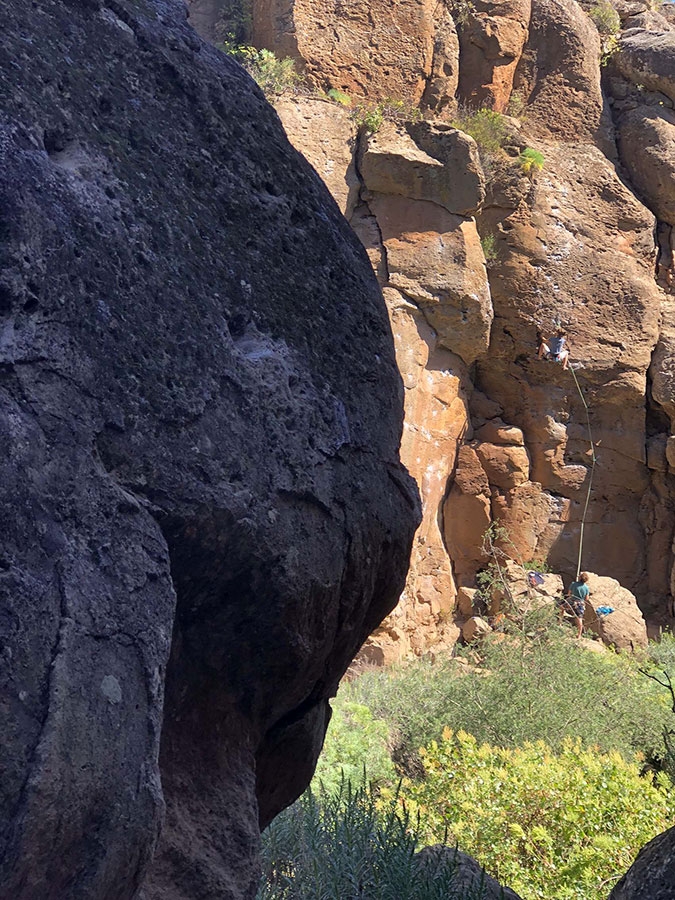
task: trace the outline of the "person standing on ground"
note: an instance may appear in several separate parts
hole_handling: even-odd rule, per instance
[[[590,593],[587,583],[590,575],[586,572],[581,572],[578,581],[573,581],[568,589],[567,594],[569,605],[572,609],[577,627],[577,638],[581,638],[583,627],[583,619],[585,611],[585,602]]]

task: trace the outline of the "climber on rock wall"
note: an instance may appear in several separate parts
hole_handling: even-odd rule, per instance
[[[567,369],[569,362],[569,351],[566,346],[566,332],[560,325],[557,327],[553,336],[547,339],[542,336],[539,345],[537,356],[540,359],[552,360],[562,364],[563,369]]]

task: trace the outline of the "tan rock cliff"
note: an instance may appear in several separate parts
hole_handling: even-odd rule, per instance
[[[514,556],[546,560],[569,581],[577,569],[581,520],[592,471],[586,404],[597,458],[586,521],[583,563],[635,592],[646,614],[667,622],[675,585],[672,542],[675,531],[675,314],[671,309],[675,208],[673,18],[667,9],[657,14],[641,2],[615,2],[624,28],[608,66],[600,67],[601,39],[589,15],[573,0],[487,0],[434,12],[423,3],[387,11],[377,3],[331,15],[320,3],[288,3],[286,19],[267,15],[269,34],[293,21],[294,54],[322,87],[335,84],[358,97],[394,96],[423,104],[427,122],[386,124],[374,135],[356,131],[348,110],[329,105],[299,97],[276,104],[290,138],[323,176],[366,248],[386,296],[406,390],[406,424],[401,452],[422,491],[425,513],[401,604],[373,645],[374,658],[387,659],[451,640],[464,616],[456,606],[457,585],[469,588],[482,564],[481,537],[489,522],[498,521],[507,529]],[[487,153],[448,121],[458,102],[517,111],[520,120],[506,119],[505,151]],[[578,381],[559,367],[536,359],[538,331],[566,327]],[[402,31],[395,72],[386,61],[389,44],[378,37],[386,21]],[[543,170],[527,177],[516,160],[525,145],[543,154]],[[487,269],[479,237],[494,247]],[[272,48],[284,53],[285,40],[269,37]]]

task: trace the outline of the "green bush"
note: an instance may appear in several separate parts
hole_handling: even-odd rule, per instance
[[[295,61],[290,57],[279,59],[274,52],[266,49],[259,50],[251,46],[222,43],[220,49],[237,59],[251,75],[268,98],[291,92],[302,82],[302,78],[295,69]]]
[[[352,103],[351,98],[345,93],[335,88],[330,88],[327,93],[327,97],[333,101],[345,107],[350,107]]]
[[[363,127],[368,133],[377,133],[385,121],[389,121],[401,124],[420,121],[422,117],[421,110],[417,107],[400,100],[392,98],[387,98],[375,105],[369,104],[359,104],[354,110],[352,116],[358,127]]]
[[[602,754],[595,750],[583,750],[580,741],[565,741],[556,755],[543,741],[510,750],[480,743],[470,735],[446,730],[440,742],[433,742],[424,753],[425,780],[403,782],[399,798],[420,820],[424,839],[431,843],[448,834],[464,850],[479,860],[496,879],[531,900],[605,900],[611,883],[631,865],[641,846],[667,827],[673,811],[663,775],[658,785],[643,777],[634,763],[628,763],[617,753]]]
[[[648,651],[648,656],[653,668],[664,671],[675,679],[675,635],[664,632],[659,643],[650,643]]]
[[[473,733],[479,740],[510,748],[528,741],[545,740],[557,750],[568,737],[580,738],[586,746],[596,745],[603,751],[617,750],[630,760],[638,752],[657,762],[663,756],[663,727],[672,721],[666,691],[639,673],[636,661],[621,654],[588,652],[569,639],[560,627],[548,621],[545,628],[529,631],[536,636],[527,640],[517,633],[485,639],[480,648],[481,658],[477,659],[475,648],[467,652],[475,670],[444,658],[434,663],[422,660],[398,669],[370,671],[341,688],[341,695],[369,707],[375,716],[386,720],[394,747],[394,760],[405,769],[409,762],[414,769],[417,748],[439,738],[445,726]]]
[[[336,792],[308,792],[295,804],[279,816],[263,834],[262,846],[263,879],[256,900],[426,900],[481,900],[484,892],[478,887],[471,890],[454,890],[453,885],[457,868],[452,852],[424,866],[418,866],[414,858],[418,845],[415,825],[406,811],[400,808],[395,790],[388,803],[379,802],[371,790],[363,786],[355,788],[344,781]]]
[[[526,103],[522,93],[515,89],[512,93],[508,103],[507,111],[509,116],[519,119],[523,118],[526,108]]]
[[[343,781],[348,781],[357,785],[363,776],[365,766],[369,781],[376,784],[395,780],[396,774],[389,753],[389,728],[382,719],[376,719],[368,707],[340,696],[333,701],[333,715],[329,725],[324,749],[319,759],[314,782],[319,782],[328,792],[337,790]]]
[[[601,35],[616,35],[620,30],[621,24],[619,15],[608,0],[599,0],[589,9],[589,15]]]
[[[463,131],[473,137],[481,151],[490,154],[496,154],[502,149],[508,136],[507,126],[503,116],[499,113],[486,108],[482,108],[476,111],[460,111],[456,119],[452,122],[453,126]]]
[[[518,159],[518,163],[523,173],[530,176],[543,169],[544,161],[544,156],[541,152],[527,146],[519,155]]]
[[[480,241],[486,264],[488,267],[496,263],[498,257],[498,253],[496,245],[496,240],[494,234],[486,234],[480,238]]]
[[[475,12],[475,4],[470,0],[445,0],[445,4],[450,12],[455,24],[461,27],[468,25],[471,20],[472,16]]]

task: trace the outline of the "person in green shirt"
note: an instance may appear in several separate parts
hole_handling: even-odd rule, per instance
[[[567,592],[568,604],[573,611],[577,628],[577,638],[581,638],[583,627],[583,619],[585,611],[585,602],[590,593],[587,583],[590,575],[586,572],[582,572],[579,577],[579,581],[573,581],[570,586]]]

